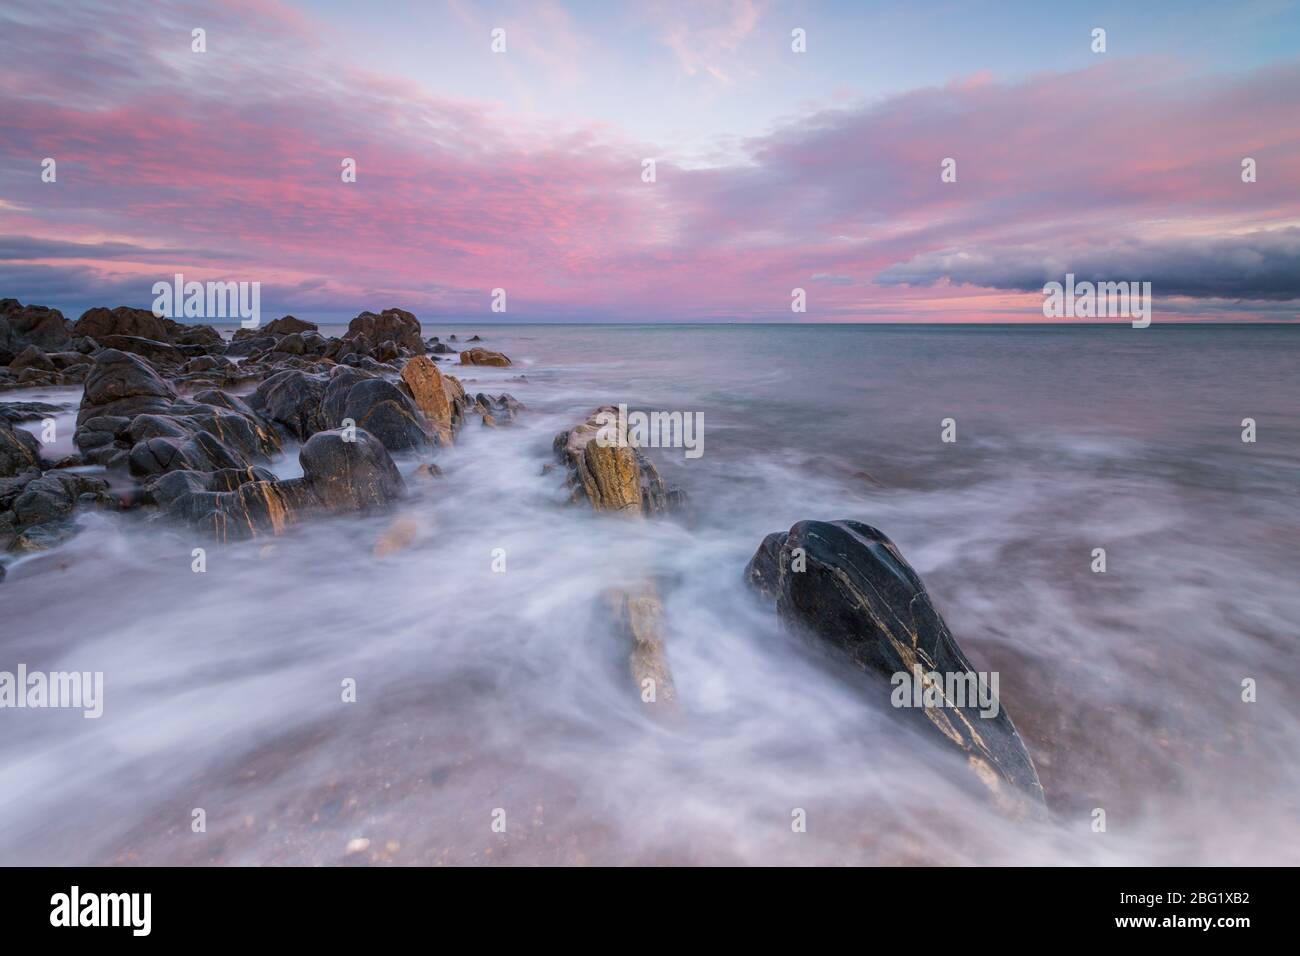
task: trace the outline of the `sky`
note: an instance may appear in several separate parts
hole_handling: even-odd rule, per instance
[[[1152,283],[1156,321],[1294,321],[1300,318],[1300,2],[1293,0],[1106,2],[927,2],[781,3],[758,0],[442,2],[79,2],[8,0],[0,7],[0,296],[61,308],[70,318],[95,305],[150,307],[156,281],[259,281],[263,311],[328,321],[397,305],[424,316],[526,321],[1042,322],[1043,283],[1066,278]],[[492,313],[493,289],[505,289],[505,313]],[[793,289],[803,289],[806,312],[792,312]],[[344,182],[343,160],[355,160],[356,182]],[[1243,182],[1244,159],[1254,159],[1255,182]],[[941,176],[944,159],[955,160],[955,182]],[[504,52],[493,51],[493,30],[504,30]],[[1105,30],[1105,52],[1093,50],[1096,28]]]

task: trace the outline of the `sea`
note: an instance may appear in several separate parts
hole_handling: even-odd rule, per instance
[[[513,426],[489,429],[472,419],[453,447],[434,452],[441,478],[411,479],[399,518],[416,531],[405,549],[375,555],[395,516],[313,518],[282,535],[222,546],[140,512],[83,512],[80,534],[58,550],[9,561],[0,591],[0,670],[103,672],[103,716],[40,708],[0,711],[0,864],[743,865],[1300,864],[1300,327],[1264,326],[511,325],[433,320],[423,332],[506,352],[511,368],[453,367],[471,394],[508,392],[527,406]],[[904,725],[876,687],[805,635],[788,631],[746,585],[742,572],[764,536],[805,519],[866,521],[888,535],[915,569],[975,669],[999,674],[999,693],[1039,770],[1050,811],[1041,819],[1013,818],[984,797],[960,755]],[[664,520],[624,521],[566,503],[563,468],[550,468],[553,438],[603,404],[702,416],[702,454],[664,447],[648,452],[667,481],[687,493],[685,510]],[[628,646],[609,626],[605,592],[649,578],[657,582],[676,712],[646,707],[628,669]],[[79,390],[41,389],[0,395],[60,403],[59,438],[69,449]],[[270,468],[285,477],[301,473],[291,446]]]

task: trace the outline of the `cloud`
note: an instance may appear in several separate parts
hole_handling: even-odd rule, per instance
[[[1066,251],[1047,252],[1041,245],[952,250],[926,253],[883,270],[874,280],[880,285],[930,286],[943,279],[954,284],[1025,291],[1040,291],[1045,282],[1063,279],[1066,273],[1073,273],[1078,281],[1150,281],[1155,295],[1271,301],[1300,300],[1300,228],[1292,227],[1210,239],[1129,240]]]
[[[435,314],[487,313],[491,288],[508,288],[512,319],[572,316],[789,319],[790,289],[808,283],[810,320],[1042,318],[1023,293],[1066,271],[1102,270],[1153,282],[1158,294],[1280,302],[1296,296],[1295,230],[1300,224],[1300,63],[1203,78],[1167,62],[1112,60],[1102,66],[1008,83],[986,75],[785,119],[765,135],[738,142],[738,160],[692,169],[660,158],[655,184],[641,182],[641,158],[666,155],[661,145],[554,108],[546,121],[509,114],[498,105],[439,95],[400,75],[360,71],[349,64],[347,41],[282,7],[250,2],[212,8],[208,55],[188,53],[188,7],[72,5],[60,19],[40,15],[37,6],[5,6],[0,27],[20,38],[0,84],[0,201],[8,236],[0,240],[2,295],[91,295],[98,280],[107,298],[175,272],[263,283],[266,308],[290,311],[381,301]],[[695,56],[726,58],[752,41],[761,19],[758,5],[738,3],[701,10]],[[568,58],[586,42],[558,8],[550,8],[544,29],[567,40],[552,52]],[[58,183],[41,183],[37,164],[44,155],[58,158]],[[1257,159],[1259,182],[1240,182],[1241,157]],[[940,182],[940,160],[957,159],[958,182]],[[357,160],[358,182],[341,182],[342,158]]]

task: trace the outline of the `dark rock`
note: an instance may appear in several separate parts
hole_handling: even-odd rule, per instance
[[[83,475],[63,472],[50,472],[27,483],[20,494],[13,501],[12,509],[17,527],[23,528],[58,520],[71,514],[81,495],[92,495],[96,500],[110,501],[107,483],[101,479]]]
[[[7,478],[41,466],[40,444],[36,437],[26,430],[14,427],[6,421],[0,421],[0,477]]]
[[[368,344],[390,339],[397,344],[408,348],[420,355],[424,350],[419,321],[413,314],[401,309],[391,308],[379,313],[363,312],[351,321],[344,338],[356,340],[362,337],[367,341],[367,347],[358,351],[370,352],[374,346]]]
[[[19,353],[15,357],[9,364],[10,369],[15,372],[30,368],[46,371],[56,371],[56,366],[43,350],[34,345],[29,345]]]
[[[138,414],[166,411],[177,395],[173,387],[160,377],[150,364],[138,356],[113,349],[106,349],[98,354],[85,380],[85,390],[78,416],[78,426],[91,418],[108,415],[133,417]]]
[[[473,342],[479,342],[483,340],[476,334],[466,341]]]
[[[79,336],[89,336],[101,342],[108,336],[128,336],[166,342],[168,335],[167,327],[163,319],[146,310],[121,306],[113,309],[98,307],[86,311],[72,326],[72,334]]]
[[[177,347],[161,341],[137,336],[112,334],[103,336],[97,339],[104,348],[115,349],[144,357],[156,365],[183,365],[186,360],[185,354]]]
[[[206,431],[200,431],[192,437],[183,439],[169,436],[156,436],[138,442],[130,449],[128,463],[131,474],[137,477],[156,475],[178,470],[203,471],[248,468],[249,463]]]
[[[280,425],[296,440],[305,441],[313,434],[328,427],[321,410],[327,384],[326,378],[291,369],[274,374],[261,383],[248,401],[248,406],[256,413]]]
[[[323,506],[332,511],[343,512],[384,510],[405,494],[405,484],[382,442],[365,430],[357,428],[354,441],[346,440],[343,430],[319,431],[301,448],[300,461],[306,483]]]
[[[430,428],[410,398],[391,383],[379,378],[372,378],[357,383],[348,391],[343,410],[343,418],[352,420],[359,429],[364,429],[380,440],[387,450],[423,449],[429,445]]]
[[[851,662],[878,682],[884,696],[894,675],[914,675],[917,671],[957,676],[976,673],[935,608],[919,578],[886,535],[860,522],[844,520],[831,522],[801,521],[785,533],[768,534],[745,570],[746,581],[774,603],[782,621],[845,654]],[[978,701],[967,700],[964,706],[904,707],[900,711],[964,754],[979,780],[1001,799],[1015,805],[1014,793],[1024,794],[1035,804],[1043,803],[1043,791],[1031,759],[1007,712],[999,706],[996,716],[982,716]]]
[[[62,519],[26,528],[18,533],[9,546],[10,551],[16,553],[30,553],[51,550],[75,536],[77,529],[74,521],[70,519]]]
[[[17,299],[2,299],[0,303],[0,353],[16,355],[31,344],[45,351],[68,348],[72,338],[71,325],[57,309],[34,305],[23,306]]]

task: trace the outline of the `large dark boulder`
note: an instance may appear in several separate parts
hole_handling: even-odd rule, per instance
[[[249,408],[284,428],[288,434],[299,441],[305,441],[314,433],[328,427],[322,413],[322,405],[327,383],[324,377],[293,369],[288,369],[272,375],[260,384],[248,401]]]
[[[386,509],[405,494],[405,484],[382,442],[363,429],[357,429],[351,442],[343,430],[322,431],[316,434],[302,447],[299,458],[306,482],[317,499],[328,510],[339,512],[366,512]]]
[[[73,325],[72,331],[75,336],[88,336],[102,343],[103,339],[109,336],[128,336],[166,342],[168,335],[167,326],[164,319],[155,315],[149,310],[120,306],[112,309],[98,307],[87,310]]]
[[[131,475],[138,477],[152,476],[178,470],[211,471],[222,469],[241,469],[249,467],[249,463],[208,432],[199,430],[193,437],[185,438],[159,435],[139,441],[129,451],[128,464]]]
[[[71,324],[67,321],[59,310],[37,305],[23,306],[17,299],[2,299],[0,303],[0,364],[8,364],[12,357],[31,344],[45,351],[69,348],[72,338]]]
[[[85,382],[85,389],[78,417],[78,423],[99,415],[133,415],[166,409],[177,396],[174,388],[162,378],[147,361],[138,356],[113,349],[107,349],[98,354]]]
[[[903,674],[911,681],[916,673],[958,677],[976,673],[930,599],[919,577],[903,558],[894,544],[878,530],[855,520],[800,521],[787,532],[768,534],[745,570],[747,580],[762,596],[774,601],[780,618],[794,629],[813,636],[844,655],[881,687],[883,700]],[[1026,795],[1034,804],[1042,804],[1043,792],[1035,767],[1009,715],[1000,706],[986,717],[978,701],[968,699],[962,707],[941,696],[941,705],[898,708],[940,739],[962,752],[980,781],[1000,798],[1015,804],[1015,794]]]
[[[411,313],[401,309],[391,308],[377,314],[367,311],[361,313],[349,323],[344,339],[359,340],[362,336],[368,343],[380,343],[391,339],[396,345],[408,348],[414,353],[423,355],[424,347],[421,326],[417,318]],[[368,353],[373,346],[360,350]]]
[[[391,383],[381,378],[369,378],[352,386],[343,405],[343,419],[350,419],[360,429],[364,429],[380,440],[386,449],[393,451],[427,448],[430,443],[430,429],[422,414],[415,407],[413,400]]]

